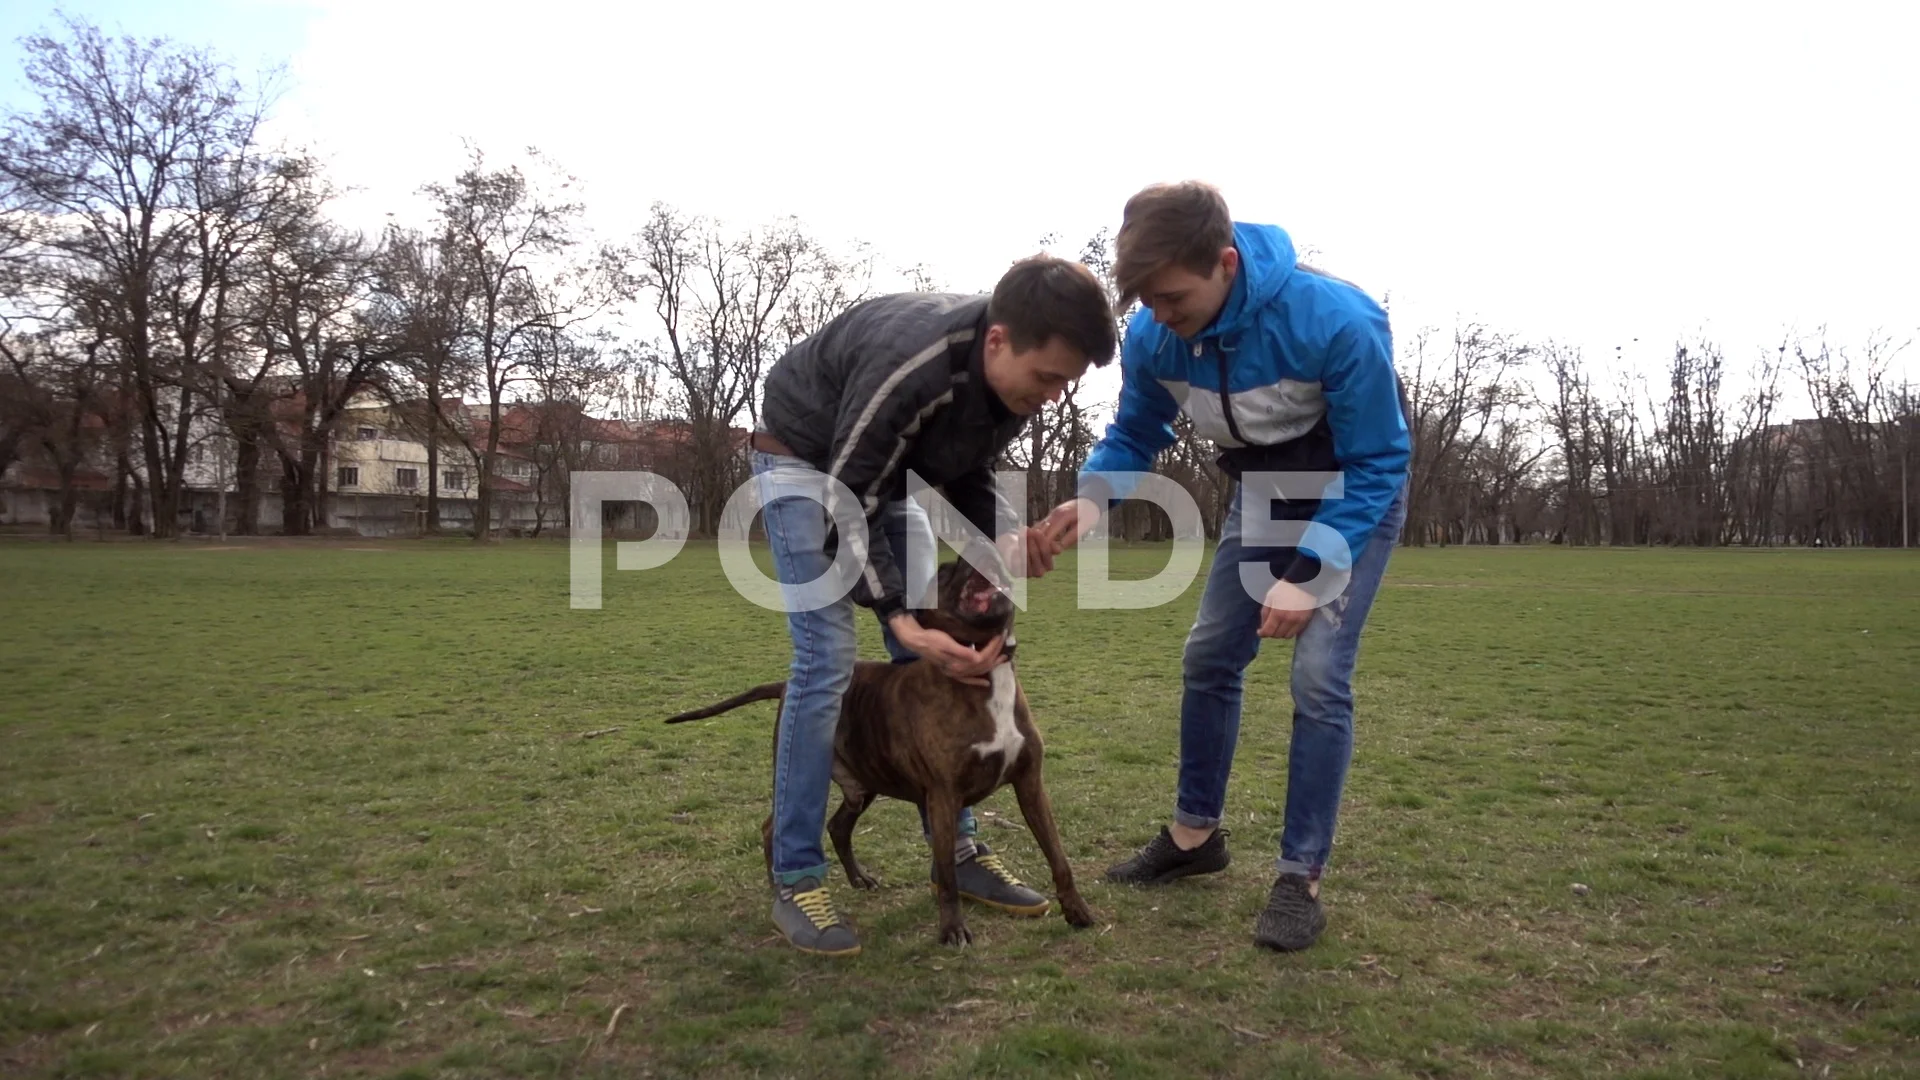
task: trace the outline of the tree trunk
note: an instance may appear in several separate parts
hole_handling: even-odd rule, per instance
[[[330,497],[329,486],[332,459],[330,440],[322,442],[318,452],[318,462],[313,473],[314,497],[313,523],[315,528],[324,529],[330,525],[329,510]]]
[[[112,505],[111,509],[112,527],[117,531],[129,529],[129,521],[127,513],[131,467],[126,448],[123,441],[116,458],[115,480],[112,492]]]
[[[237,440],[236,462],[234,481],[238,515],[234,530],[236,535],[247,536],[258,535],[258,526],[260,494],[258,480],[261,452],[256,431],[249,430]]]
[[[489,470],[482,468],[478,483],[477,497],[472,522],[476,542],[484,542],[486,538],[492,497],[492,481]]]
[[[132,488],[128,508],[129,515],[127,524],[129,533],[134,536],[147,536],[150,531],[144,515],[147,505],[147,486],[143,476],[136,472],[131,474]]]
[[[192,393],[187,387],[181,386],[175,423],[173,444],[168,455],[167,468],[162,474],[166,494],[164,501],[167,518],[166,537],[173,537],[179,534],[179,513],[182,507],[186,466],[190,444],[189,440]]]
[[[437,439],[430,433],[427,445],[427,461],[428,483],[425,514],[424,531],[428,534],[437,533],[439,525],[439,502],[438,481],[439,455]]]
[[[74,540],[73,524],[77,503],[77,496],[73,474],[78,463],[59,468],[59,494],[58,503],[49,517],[50,534]]]
[[[427,462],[429,481],[423,530],[426,535],[436,534],[440,527],[439,496],[438,487],[440,404],[440,377],[441,359],[437,358],[430,363],[426,381],[428,434],[427,432]]]
[[[142,439],[146,470],[142,485],[151,516],[149,535],[158,538],[170,535],[171,508],[164,505],[166,485],[160,478],[164,476],[162,449],[162,433],[156,412],[150,405],[143,416]]]
[[[64,537],[70,541],[74,539],[72,526],[77,500],[75,477],[81,461],[78,436],[78,410],[68,433],[70,439],[64,451],[55,444],[56,438],[48,438],[42,442],[54,464],[58,485],[56,501],[49,506],[49,535]]]
[[[285,536],[305,536],[311,533],[312,486],[311,482],[312,450],[303,450],[301,459],[294,459],[282,454],[282,531]]]

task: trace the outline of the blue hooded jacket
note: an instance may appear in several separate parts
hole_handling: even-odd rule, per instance
[[[1184,341],[1156,322],[1144,307],[1130,321],[1121,351],[1122,385],[1116,414],[1080,473],[1081,492],[1091,499],[1123,498],[1133,486],[1123,477],[1102,474],[1149,471],[1156,455],[1176,440],[1172,424],[1184,408],[1198,433],[1221,449],[1220,466],[1237,481],[1244,472],[1340,472],[1342,497],[1274,502],[1272,520],[1310,520],[1339,532],[1348,551],[1303,541],[1274,567],[1281,577],[1298,583],[1316,577],[1323,561],[1329,569],[1348,572],[1407,481],[1411,445],[1386,312],[1364,292],[1347,282],[1299,266],[1288,233],[1275,226],[1235,223],[1234,233],[1241,266],[1219,316],[1194,339]]]

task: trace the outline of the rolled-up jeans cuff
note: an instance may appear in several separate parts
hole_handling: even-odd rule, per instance
[[[775,879],[780,885],[792,886],[809,877],[814,878],[823,885],[826,881],[829,870],[828,864],[822,864],[817,867],[794,871],[775,872]]]
[[[963,808],[962,812],[956,822],[956,837],[964,838],[977,837],[979,828],[978,819],[972,814],[970,808]],[[931,833],[923,810],[921,814],[921,819],[923,839],[931,842]]]
[[[1289,874],[1305,876],[1309,881],[1320,881],[1324,867],[1318,864],[1310,864],[1294,860],[1281,858],[1276,860],[1277,872],[1284,875]]]
[[[1221,817],[1203,817],[1177,808],[1174,817],[1175,823],[1187,828],[1202,829],[1211,829],[1217,827],[1221,821]]]

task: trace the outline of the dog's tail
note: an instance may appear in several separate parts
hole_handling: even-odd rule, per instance
[[[668,718],[665,722],[670,724],[708,718],[749,703],[780,698],[787,684],[783,681],[764,684],[707,707],[681,713]]]

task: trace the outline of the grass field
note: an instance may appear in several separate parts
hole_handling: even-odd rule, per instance
[[[972,949],[940,947],[913,808],[883,801],[863,819],[858,845],[882,892],[834,891],[863,932],[865,954],[841,963],[797,956],[772,935],[757,835],[768,797],[769,705],[669,729],[658,718],[782,674],[787,648],[779,617],[733,597],[708,546],[650,573],[607,572],[604,610],[570,611],[562,544],[59,545],[0,544],[0,1068],[5,1077],[1265,1076],[1920,1076],[1920,557],[1898,552],[1696,552],[1461,549],[1400,551],[1362,647],[1357,755],[1326,895],[1333,924],[1313,951],[1281,957],[1251,947],[1251,923],[1268,887],[1284,795],[1286,646],[1270,646],[1254,667],[1229,809],[1236,863],[1224,876],[1146,892],[1107,886],[1099,871],[1150,837],[1171,809],[1180,645],[1199,590],[1159,610],[1075,612],[1070,571],[1037,582],[1021,624],[1021,676],[1048,744],[1048,784],[1096,929],[971,912]],[[1032,882],[1046,871],[1008,790],[988,800],[988,836]],[[1150,548],[1115,555],[1138,574],[1166,556]]]

